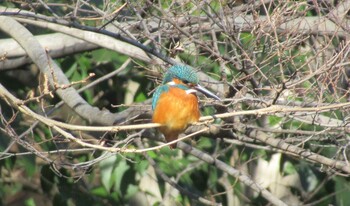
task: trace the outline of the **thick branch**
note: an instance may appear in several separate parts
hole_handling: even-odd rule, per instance
[[[92,43],[88,43],[79,39],[64,34],[58,33],[54,33],[52,34],[48,34],[35,36],[36,40],[46,49],[48,53],[52,58],[56,58],[72,54],[90,50],[98,48],[98,46]],[[27,57],[27,53],[23,49],[14,39],[0,39],[0,56],[4,56],[4,60],[0,62],[0,70],[5,69],[9,69],[16,68],[24,64],[31,63],[31,59]],[[16,62],[21,61],[21,64]]]
[[[2,30],[16,40],[20,44],[40,70],[48,79],[50,83],[54,88],[58,86],[59,87],[63,85],[69,85],[70,83],[63,72],[58,66],[51,58],[46,51],[26,28],[10,17],[0,16],[0,29]],[[73,87],[69,87],[65,89],[57,89],[57,93],[60,97],[66,104],[80,115],[91,123],[95,123],[107,125],[112,125],[115,120],[115,116],[111,113],[107,111],[100,111],[98,108],[90,106],[76,91]]]

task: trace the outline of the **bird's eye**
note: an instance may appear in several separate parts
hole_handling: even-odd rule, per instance
[[[189,81],[185,80],[183,80],[184,85],[185,84],[189,84]]]

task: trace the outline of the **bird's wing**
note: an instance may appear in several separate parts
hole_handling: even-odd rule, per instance
[[[160,96],[163,92],[168,92],[169,90],[169,85],[160,85],[153,94],[152,101],[152,110],[154,110],[156,106]]]

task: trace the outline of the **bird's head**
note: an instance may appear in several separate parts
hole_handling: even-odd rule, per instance
[[[199,83],[199,79],[197,73],[192,69],[186,66],[180,65],[177,65],[170,67],[164,76],[162,84],[177,85],[181,84],[186,86],[190,89],[194,89],[200,92],[209,97],[211,97],[218,100],[222,100],[220,98],[200,85]]]
[[[199,83],[199,79],[195,71],[192,69],[186,66],[179,65],[175,65],[175,66],[170,67],[166,73],[165,73],[162,84],[171,84],[172,82],[176,84],[191,84],[195,85]]]

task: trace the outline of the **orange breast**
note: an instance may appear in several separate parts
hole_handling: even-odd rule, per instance
[[[199,121],[200,114],[198,104],[198,100],[196,95],[191,93],[187,94],[185,90],[175,87],[171,87],[168,92],[163,92],[160,96],[156,106],[154,110],[152,121],[155,123],[159,123],[163,125],[160,130],[165,136],[165,137],[168,142],[177,139],[178,135],[182,132],[187,128],[189,124]]]

